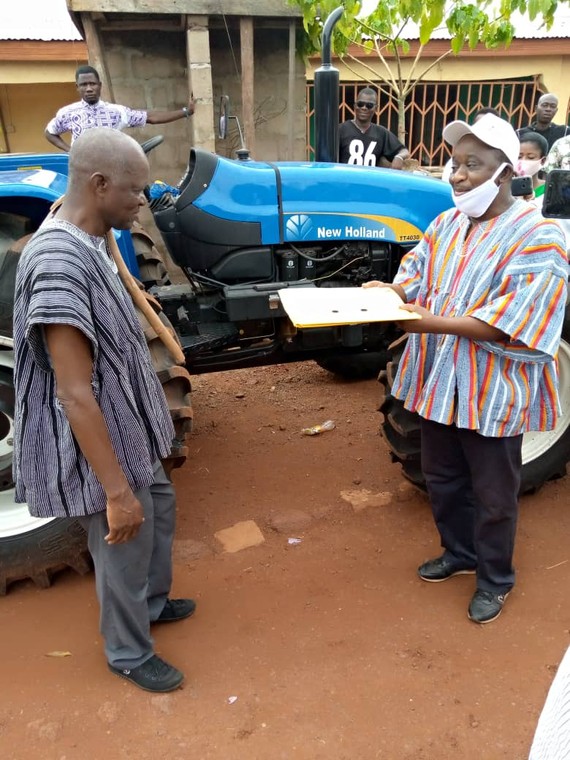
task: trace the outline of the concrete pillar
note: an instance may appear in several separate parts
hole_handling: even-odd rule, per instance
[[[188,15],[186,26],[187,56],[188,81],[189,90],[193,95],[196,103],[194,115],[191,120],[193,129],[193,146],[215,152],[215,123],[211,61],[208,22],[208,16],[194,16]]]
[[[240,48],[241,70],[242,100],[242,114],[245,137],[245,143],[251,154],[255,157],[255,110],[254,87],[254,29],[252,17],[241,17],[240,22]]]
[[[109,75],[105,53],[97,25],[93,18],[92,13],[85,13],[80,14],[85,34],[85,41],[88,49],[89,63],[98,71],[103,88],[103,99],[110,102],[115,102],[113,87],[111,79]]]

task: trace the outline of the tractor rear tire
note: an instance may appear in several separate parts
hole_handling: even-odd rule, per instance
[[[154,368],[162,385],[167,401],[175,430],[175,437],[170,455],[162,461],[166,474],[170,476],[171,471],[183,465],[188,455],[186,439],[192,430],[193,414],[191,399],[191,378],[186,368],[175,364],[169,351],[153,329],[141,311],[137,307],[137,312],[152,359]],[[157,300],[146,293],[147,299],[158,315],[161,321],[177,341],[176,333],[171,323],[162,310]]]
[[[525,434],[523,438],[522,457],[523,462],[520,494],[533,493],[548,481],[562,477],[566,474],[566,466],[570,458],[570,329],[565,325],[559,353],[561,415],[555,430],[541,433],[536,432]],[[405,409],[402,402],[390,394],[407,337],[403,336],[393,347],[392,359],[378,377],[382,390],[379,410],[383,416],[380,431],[389,448],[392,461],[401,465],[404,476],[412,483],[425,491],[426,486],[421,467],[421,448],[419,416]]]
[[[139,271],[139,279],[147,290],[156,285],[161,286],[170,284],[170,278],[165,265],[162,255],[156,247],[152,238],[144,229],[141,225],[135,222],[131,231],[132,239]]]

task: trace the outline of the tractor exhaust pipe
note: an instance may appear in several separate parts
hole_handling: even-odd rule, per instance
[[[314,80],[315,136],[316,134],[315,157],[316,162],[337,162],[339,149],[338,137],[339,117],[339,72],[331,63],[331,44],[334,27],[342,15],[344,9],[341,5],[329,15],[324,24],[322,35],[322,65],[315,71]]]

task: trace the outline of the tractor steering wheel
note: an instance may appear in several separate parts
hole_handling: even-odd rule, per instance
[[[140,144],[145,154],[147,154],[152,150],[159,145],[164,141],[164,137],[161,135],[157,135]]]

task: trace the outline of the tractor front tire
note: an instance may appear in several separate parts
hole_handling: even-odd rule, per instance
[[[386,351],[363,351],[361,352],[352,354],[336,355],[317,360],[318,366],[339,377],[346,380],[363,380],[378,377],[378,373],[386,366],[390,354]]]

